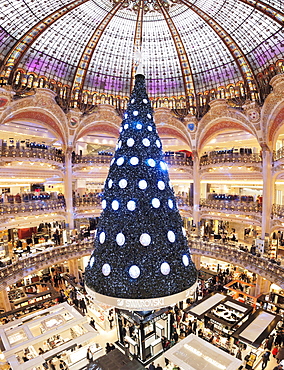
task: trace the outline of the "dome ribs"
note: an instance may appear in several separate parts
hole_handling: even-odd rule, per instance
[[[87,72],[93,55],[96,47],[104,31],[114,16],[124,4],[126,0],[122,0],[113,7],[111,11],[106,14],[106,15],[96,28],[91,37],[81,56],[74,74],[74,78],[72,84],[72,92],[74,89],[78,89],[81,91],[83,88]]]
[[[186,0],[180,0],[180,2],[187,6],[205,21],[210,28],[218,35],[223,42],[235,61],[246,84],[251,94],[252,100],[257,100],[258,84],[253,69],[250,64],[242,50],[238,46],[237,44],[227,31],[217,22],[211,17],[203,11],[198,7]]]
[[[196,94],[194,82],[192,72],[187,53],[180,35],[173,21],[168,12],[162,4],[160,0],[157,0],[157,4],[158,4],[166,22],[173,39],[178,56],[184,85],[185,94],[187,97],[191,95],[196,96]]]
[[[8,53],[3,62],[3,66],[1,72],[8,67],[10,72],[16,69],[19,63],[27,51],[40,35],[49,27],[60,18],[79,6],[89,1],[90,0],[76,0],[71,2],[67,5],[63,6],[52,13],[48,15],[27,31],[15,44]]]

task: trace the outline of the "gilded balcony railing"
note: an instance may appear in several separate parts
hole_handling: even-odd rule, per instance
[[[221,154],[215,153],[210,153],[207,155],[203,155],[200,160],[200,166],[204,166],[218,164],[228,164],[230,163],[235,164],[233,163],[240,164],[258,164],[262,162],[262,159],[260,154],[253,153],[251,154],[229,153],[219,153]]]
[[[60,210],[65,211],[65,199],[58,199],[56,200],[36,200],[27,202],[15,203],[0,203],[0,216],[15,215],[23,213],[39,212],[45,212],[56,211]]]
[[[88,165],[97,164],[109,164],[111,161],[113,157],[110,155],[84,155],[82,156],[78,155],[74,155],[72,161],[74,165],[79,164],[84,164]],[[192,166],[193,162],[191,158],[187,158],[166,156],[164,158],[166,163],[169,165],[174,166]]]
[[[79,258],[86,255],[90,255],[94,248],[92,240],[87,241],[75,242],[71,244],[62,246],[54,247],[39,253],[29,255],[14,262],[13,264],[0,268],[0,290],[3,289],[30,274],[54,264],[70,259]],[[223,260],[247,269],[266,278],[284,289],[284,267],[270,262],[267,258],[259,257],[243,251],[234,246],[207,242],[195,239],[189,239],[189,245],[192,255],[196,254]]]
[[[40,159],[62,163],[64,162],[64,155],[61,150],[55,148],[49,147],[47,149],[29,148],[10,146],[4,145],[0,145],[0,157],[4,158],[23,159],[27,158],[30,159]]]
[[[226,211],[242,213],[261,213],[262,211],[262,204],[255,202],[249,202],[233,201],[225,200],[227,201],[219,200],[215,200],[201,199],[200,202],[200,210],[213,210]]]
[[[214,258],[230,262],[231,263],[237,265],[257,274],[278,285],[282,288],[284,288],[284,267],[271,262],[269,259],[262,257],[258,257],[256,256],[241,250],[238,247],[229,245],[206,242],[199,240],[189,240],[189,246],[192,254],[196,254],[200,255]]]

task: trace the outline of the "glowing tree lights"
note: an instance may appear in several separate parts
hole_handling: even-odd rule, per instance
[[[191,260],[185,233],[182,227],[182,221],[176,203],[173,191],[170,184],[167,166],[163,159],[162,146],[153,119],[153,112],[145,89],[145,77],[141,74],[137,74],[134,89],[120,129],[120,135],[114,158],[111,163],[108,176],[106,180],[102,205],[103,209],[98,226],[95,241],[95,247],[86,270],[85,279],[88,292],[95,295],[96,299],[122,308],[126,300],[132,300],[131,307],[138,309],[142,305],[140,300],[147,300],[143,303],[149,308],[164,306],[169,305],[169,296],[176,300],[173,303],[186,297],[195,287],[197,276],[195,267]],[[136,308],[134,300],[140,301]]]

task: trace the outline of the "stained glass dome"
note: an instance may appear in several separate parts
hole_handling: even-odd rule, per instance
[[[280,0],[267,0],[263,1],[249,0],[83,0],[29,0],[22,2],[15,0],[1,0],[1,29],[0,38],[1,76],[11,79],[17,69],[29,73],[34,73],[37,79],[43,76],[54,83],[68,86],[71,91],[106,93],[122,96],[129,96],[134,80],[133,56],[135,49],[142,49],[148,95],[153,99],[159,96],[188,96],[242,81],[252,91],[257,91],[258,87],[257,75],[271,64],[283,58],[284,46],[283,37],[284,3]]]

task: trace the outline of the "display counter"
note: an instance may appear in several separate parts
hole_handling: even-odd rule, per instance
[[[118,340],[117,345],[124,349],[125,342],[129,343],[129,350],[130,354],[138,358],[143,365],[146,365],[150,363],[152,359],[156,357],[163,352],[161,337],[164,336],[170,340],[171,331],[170,327],[171,319],[171,315],[168,307],[157,311],[141,312],[135,312],[116,309],[118,328]]]
[[[24,322],[21,320],[16,320],[0,327],[0,335],[4,349],[3,354],[10,365],[12,370],[16,369],[18,370],[31,369],[38,366],[40,370],[45,361],[51,359],[61,356],[69,367],[74,363],[76,357],[79,362],[82,356],[81,346],[86,347],[94,344],[96,332],[87,322],[87,318],[82,316],[77,310],[66,303],[62,303],[51,308],[34,313],[26,317]],[[76,355],[79,348],[81,352]],[[95,347],[100,350],[99,346]]]
[[[225,352],[213,345],[207,342],[193,334],[190,335],[165,352],[165,357],[174,364],[179,366],[181,370],[210,370],[214,369],[227,370],[237,370],[243,362],[238,359]]]
[[[30,313],[38,309],[42,309],[44,305],[50,302],[56,303],[60,297],[60,293],[55,290],[51,284],[47,283],[34,283],[28,285],[16,288],[11,289],[8,293],[9,299],[11,303],[14,308],[11,311],[0,314],[0,319],[6,317],[14,318],[18,318],[22,316]]]
[[[273,313],[265,311],[259,308],[254,314],[250,316],[248,320],[241,326],[239,328],[233,335],[233,337],[256,348],[258,348],[274,329],[279,321],[281,320],[281,316],[273,314]]]

